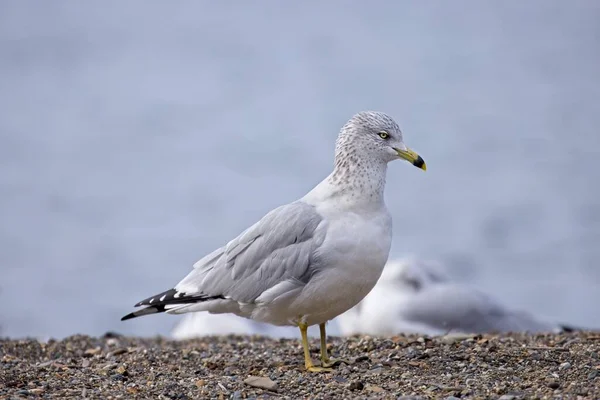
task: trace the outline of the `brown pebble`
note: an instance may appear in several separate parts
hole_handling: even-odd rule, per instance
[[[367,385],[366,390],[371,391],[377,393],[381,393],[386,391],[382,388],[378,386],[372,385]]]
[[[92,348],[85,350],[84,355],[84,357],[91,357],[93,356],[101,353],[101,348],[99,347],[95,347],[97,348]]]

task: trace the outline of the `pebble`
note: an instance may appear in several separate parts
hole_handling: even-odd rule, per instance
[[[364,384],[360,381],[353,381],[355,382],[351,382],[348,386],[348,389],[352,391],[363,390],[364,386]]]
[[[561,363],[559,367],[559,370],[565,370],[571,367],[571,364],[568,362],[563,362],[565,363]]]
[[[506,394],[499,397],[498,400],[513,400],[517,399],[517,396],[510,394]]]
[[[95,347],[97,348],[91,348],[84,351],[84,356],[89,357],[100,354],[102,350],[101,349],[100,347]]]
[[[386,391],[382,388],[378,386],[372,385],[367,385],[366,390],[377,393],[381,393]]]
[[[250,376],[244,380],[244,383],[250,386],[264,389],[277,392],[278,388],[277,384],[269,378],[267,377]]]
[[[471,334],[466,334],[458,333],[456,334],[450,334],[440,337],[440,341],[445,344],[451,344],[469,339],[471,339],[475,336]]]
[[[109,358],[115,356],[121,355],[127,353],[127,349],[123,348],[119,348],[117,349],[116,349],[111,352],[107,353],[106,358]]]

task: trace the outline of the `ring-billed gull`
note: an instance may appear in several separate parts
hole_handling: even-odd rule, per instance
[[[173,288],[148,298],[136,304],[145,308],[126,315],[122,320],[150,314],[164,312],[176,314],[201,311],[216,313],[228,313],[275,325],[291,325],[299,327],[301,333],[306,369],[313,372],[328,371],[333,363],[327,356],[325,323],[357,304],[373,287],[379,278],[389,255],[392,235],[392,221],[384,201],[384,190],[388,163],[401,158],[424,170],[426,166],[422,158],[404,144],[402,133],[397,123],[389,116],[381,112],[365,111],[352,116],[341,129],[336,141],[334,167],[333,172],[303,197],[291,203],[277,207],[224,246],[207,255],[194,264],[192,271]],[[307,327],[319,324],[321,343],[321,367],[315,366],[310,357],[307,336]]]
[[[387,262],[381,277],[371,292],[356,306],[335,319],[343,335],[362,334],[385,336],[401,333],[413,333],[433,335],[441,335],[449,332],[470,334],[475,333],[508,332],[557,332],[573,330],[572,328],[541,320],[526,312],[506,308],[490,296],[471,286],[451,281],[441,265],[437,262],[409,257]]]

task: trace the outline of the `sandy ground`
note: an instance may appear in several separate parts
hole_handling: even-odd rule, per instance
[[[275,399],[279,398],[300,399],[465,399],[476,398],[503,399],[542,399],[569,398],[600,399],[600,333],[579,332],[559,335],[516,335],[452,336],[433,338],[417,336],[330,338],[332,356],[350,359],[352,365],[339,364],[332,373],[319,374],[304,372],[300,341],[287,339],[277,340],[254,336],[224,336],[178,342],[158,338],[144,339],[108,334],[99,338],[77,335],[58,341],[43,343],[33,340],[0,340],[0,398],[121,399]],[[318,359],[318,342],[313,340],[314,359]]]

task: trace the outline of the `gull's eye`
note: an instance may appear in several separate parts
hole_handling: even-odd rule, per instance
[[[384,131],[380,132],[378,134],[380,138],[384,139],[384,140],[389,138],[390,134]]]

